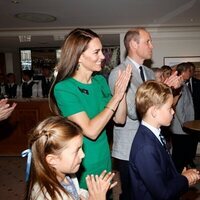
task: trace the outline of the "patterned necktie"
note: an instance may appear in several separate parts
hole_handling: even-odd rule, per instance
[[[140,71],[140,74],[141,78],[143,81],[144,83],[145,79],[144,74],[142,66],[139,67]]]
[[[161,142],[168,154],[170,154],[168,149],[166,145],[166,141],[164,136],[160,133],[159,135]]]

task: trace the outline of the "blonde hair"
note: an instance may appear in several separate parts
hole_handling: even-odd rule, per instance
[[[42,191],[45,198],[45,193],[49,194],[51,198],[56,200],[56,197],[61,195],[60,191],[63,191],[66,195],[70,195],[64,189],[59,182],[56,177],[56,173],[53,167],[52,167],[47,163],[46,158],[47,154],[52,154],[59,155],[62,151],[68,144],[69,141],[76,136],[82,135],[82,131],[80,127],[74,123],[70,121],[65,118],[57,116],[52,116],[40,122],[32,132],[29,138],[29,147],[32,153],[32,160],[30,178],[27,187],[26,199],[31,199],[31,191],[37,182]]]
[[[163,83],[152,80],[144,82],[138,89],[137,89],[135,101],[136,103],[136,108],[139,115],[142,119],[144,117],[150,107],[155,106],[160,106],[164,104],[172,93],[172,91],[170,87]]]

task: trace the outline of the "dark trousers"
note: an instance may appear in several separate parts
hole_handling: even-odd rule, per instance
[[[196,156],[196,153],[199,140],[199,138],[198,134],[194,133],[192,136],[191,134],[192,138],[192,150],[193,160]]]
[[[128,200],[130,199],[131,189],[130,177],[129,168],[129,161],[122,160],[114,158],[113,159],[113,165],[114,169],[117,169],[115,170],[119,171],[120,176],[121,188],[120,200]]]
[[[176,167],[178,172],[181,173],[184,167],[187,167],[193,161],[194,157],[196,154],[196,146],[197,142],[196,137],[191,134],[192,135],[184,135],[172,134],[172,158]]]

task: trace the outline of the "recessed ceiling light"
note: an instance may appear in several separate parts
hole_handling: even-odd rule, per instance
[[[13,0],[11,1],[13,4],[17,4],[21,2],[18,0]]]
[[[17,18],[23,20],[34,22],[40,23],[44,23],[56,21],[56,17],[46,14],[40,13],[19,13],[14,16]]]
[[[55,35],[53,36],[55,41],[58,41],[66,39],[65,38],[65,36],[63,35]]]

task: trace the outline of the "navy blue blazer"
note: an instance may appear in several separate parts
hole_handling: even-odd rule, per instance
[[[167,152],[164,147],[152,132],[151,130],[144,126],[140,125],[133,141],[129,161],[129,165],[131,180],[132,195],[131,200],[172,200],[179,199],[182,193],[188,190],[188,182],[186,178],[178,173],[170,156]]]

